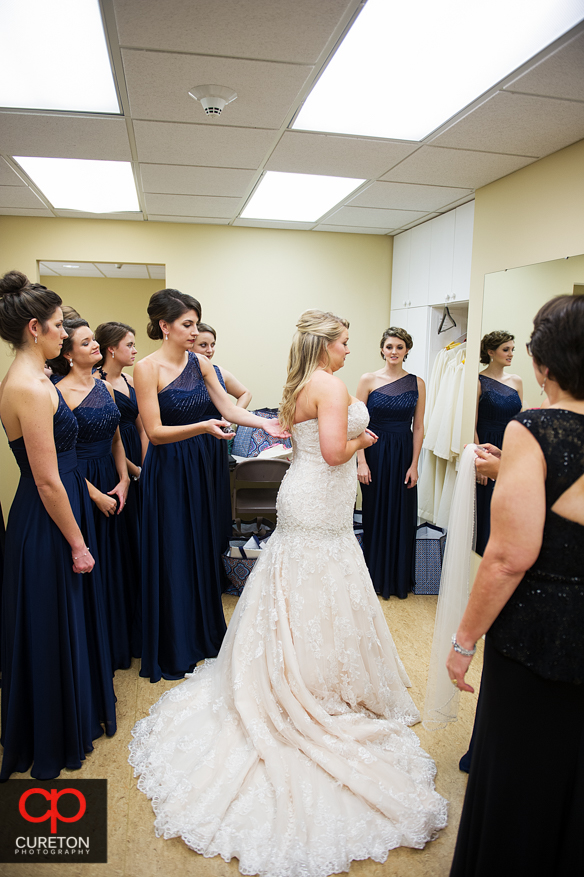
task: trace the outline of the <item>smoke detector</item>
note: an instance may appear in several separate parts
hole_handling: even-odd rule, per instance
[[[204,110],[207,115],[220,115],[224,107],[237,98],[237,93],[228,87],[217,85],[202,85],[193,87],[189,92],[189,95],[201,103]]]

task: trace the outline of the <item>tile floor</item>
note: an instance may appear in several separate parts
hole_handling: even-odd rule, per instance
[[[49,862],[0,865],[1,877],[183,877],[238,877],[237,860],[226,863],[220,858],[206,859],[194,853],[179,839],[164,840],[155,836],[150,802],[138,789],[127,760],[127,747],[135,721],[143,716],[164,691],[179,683],[162,681],[154,685],[138,676],[139,661],[135,661],[131,669],[117,672],[115,679],[118,714],[118,731],[113,738],[100,738],[80,771],[63,771],[61,778],[108,778],[108,864],[69,865]],[[414,726],[424,749],[431,754],[437,765],[436,789],[450,802],[449,826],[423,850],[401,848],[390,852],[384,865],[369,861],[354,862],[349,872],[352,877],[448,877],[466,783],[466,775],[458,771],[458,759],[466,751],[472,727],[476,702],[476,695],[462,695],[458,721],[441,731],[428,732],[420,725]],[[412,681],[411,695],[421,711],[423,707],[437,597],[411,595],[405,600],[380,601],[398,650]],[[467,679],[478,690],[482,660],[482,642]],[[224,602],[226,618],[230,618],[237,598],[226,596]],[[15,779],[29,774],[14,774]]]

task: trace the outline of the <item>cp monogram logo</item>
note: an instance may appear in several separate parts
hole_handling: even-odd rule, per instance
[[[53,789],[49,791],[41,788],[32,788],[21,795],[19,802],[19,811],[22,817],[28,821],[38,823],[51,819],[50,828],[52,834],[56,834],[57,828],[57,820],[65,822],[74,822],[79,820],[84,815],[86,808],[86,800],[84,795],[76,789],[71,788],[67,788],[60,791]],[[26,801],[32,794],[40,794],[48,801],[50,801],[50,806],[43,816],[36,817],[29,815],[26,809]],[[58,808],[58,801],[60,797],[67,794],[71,794],[76,796],[79,802],[79,809],[77,815],[70,817],[66,817],[60,814]]]

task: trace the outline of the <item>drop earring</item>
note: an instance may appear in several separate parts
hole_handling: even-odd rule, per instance
[[[38,340],[37,336],[35,334],[34,339],[34,343],[37,344]]]
[[[111,355],[113,360],[114,358],[115,360],[115,351],[112,351]]]
[[[69,367],[72,367],[73,363],[72,364],[72,360],[67,361],[69,362]]]
[[[164,336],[164,340],[167,341],[169,336],[167,335],[169,334],[165,334]]]
[[[540,395],[543,396],[545,389],[546,382],[547,380],[547,376],[546,376],[541,386],[541,391]]]

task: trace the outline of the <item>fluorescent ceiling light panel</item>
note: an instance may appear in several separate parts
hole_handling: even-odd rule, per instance
[[[464,0],[410,0],[401,4],[389,0],[368,0],[360,14],[307,99],[292,127],[298,129],[407,140],[422,139],[577,24],[584,17],[584,3],[580,0],[491,0],[487,3]]]
[[[7,107],[119,114],[120,110],[103,27],[98,0],[3,0],[0,4],[0,31],[2,35],[2,51],[0,55],[0,106]]]
[[[364,182],[362,179],[267,171],[264,175],[250,200],[240,215],[247,219],[280,220],[302,222],[314,222],[326,213]]]
[[[108,213],[140,211],[132,169],[129,162],[14,156],[16,160],[50,202],[54,208],[74,210],[99,214]]]

